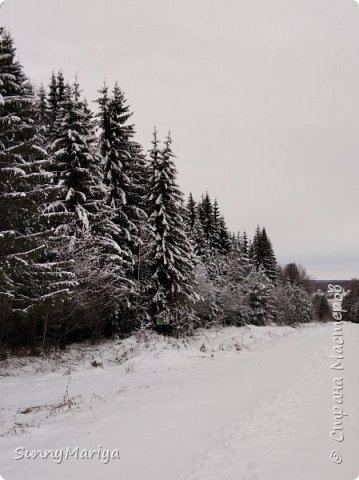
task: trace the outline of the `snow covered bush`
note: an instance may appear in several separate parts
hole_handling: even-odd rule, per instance
[[[278,287],[276,301],[276,322],[282,325],[287,325],[294,326],[300,323],[307,323],[314,320],[314,311],[312,301],[310,296],[303,287],[287,282],[287,283]]]

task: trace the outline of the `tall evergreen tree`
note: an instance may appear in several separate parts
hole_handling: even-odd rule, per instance
[[[198,216],[195,217],[192,233],[190,233],[189,237],[192,243],[194,249],[194,253],[199,257],[201,257],[204,261],[209,259],[211,253],[210,248],[207,243],[205,238],[205,234],[201,223]]]
[[[250,256],[253,263],[257,270],[262,267],[270,280],[275,281],[278,275],[277,268],[277,263],[271,242],[267,235],[265,228],[260,229],[259,225],[256,230],[250,250]]]
[[[210,235],[210,242],[211,246],[215,252],[221,252],[221,238],[220,240],[221,232],[221,216],[217,199],[215,199],[213,204],[212,215],[212,223]]]
[[[186,209],[187,213],[185,218],[185,222],[186,230],[188,237],[192,244],[194,252],[197,257],[206,258],[208,259],[210,254],[210,250],[209,246],[206,241],[204,232],[202,224],[199,217],[199,205],[197,205],[193,197],[192,193],[190,193],[187,204]]]
[[[190,192],[187,203],[187,208],[188,214],[186,220],[186,224],[189,234],[192,234],[193,232],[196,220],[198,217],[197,206],[192,194]]]
[[[60,70],[57,74],[52,73],[48,89],[48,94],[46,100],[46,116],[45,114],[43,122],[46,126],[48,130],[49,141],[51,144],[53,130],[56,122],[58,121],[59,115],[61,116],[60,110],[63,106],[63,102],[65,101],[66,90],[66,86],[63,74]]]
[[[57,117],[55,121],[51,151],[56,182],[60,189],[59,197],[50,207],[50,211],[58,214],[60,220],[58,228],[71,237],[82,237],[84,233],[90,231],[91,217],[96,215],[101,210],[102,202],[101,182],[99,157],[96,155],[94,147],[95,143],[94,130],[92,115],[86,104],[81,98],[79,85],[77,81],[71,87],[67,85],[65,89],[64,100],[59,104]]]
[[[229,234],[224,217],[222,215],[219,220],[218,236],[219,240],[219,252],[225,255],[229,253],[231,249],[230,235]]]
[[[45,126],[47,121],[48,109],[47,96],[45,86],[41,85],[37,93],[37,99],[36,97],[37,102],[38,120],[39,124],[43,126]]]
[[[139,230],[145,216],[143,209],[143,188],[141,184],[146,174],[146,168],[143,155],[138,145],[133,142],[134,126],[128,123],[132,115],[123,93],[116,83],[110,98],[106,86],[100,91],[101,95],[98,101],[100,108],[99,120],[101,131],[101,151],[104,161],[105,183],[109,190],[109,204],[116,214],[114,221],[120,227],[115,239],[122,251],[128,274],[134,276],[134,267],[139,247],[141,243]]]
[[[146,214],[148,207],[146,203],[147,190],[149,185],[149,165],[145,154],[141,145],[135,141],[131,141],[129,147],[131,158],[131,162],[129,166],[129,175],[131,188],[128,193],[128,203],[136,207],[134,213],[134,217],[140,222],[146,220],[147,215]]]
[[[0,28],[0,201],[0,302],[7,317],[14,321],[16,335],[19,335],[19,321],[31,337],[36,326],[31,320],[32,313],[42,305],[55,302],[56,297],[64,298],[72,281],[57,262],[48,262],[46,238],[47,232],[40,219],[43,204],[47,202],[53,190],[50,173],[46,171],[46,152],[42,147],[41,137],[36,121],[38,116],[33,91],[23,72],[21,65],[15,60],[15,50],[11,36],[2,28]]]
[[[149,201],[151,205],[151,212],[149,220],[153,232],[152,253],[153,262],[152,267],[153,290],[152,307],[155,316],[161,315],[169,319],[176,329],[182,327],[184,323],[188,322],[189,308],[196,299],[196,295],[193,288],[194,267],[192,250],[184,229],[184,219],[187,213],[183,205],[183,195],[176,183],[177,171],[173,160],[174,156],[171,147],[172,141],[170,135],[167,137],[163,151],[159,155],[157,141],[157,136],[155,131],[151,159],[152,172],[149,196]]]
[[[267,276],[264,269],[261,265],[257,270],[253,269],[248,277],[246,284],[247,296],[247,301],[251,310],[250,317],[250,322],[255,325],[262,326],[274,321],[276,317],[275,290],[273,283]]]
[[[59,101],[58,94],[58,85],[56,76],[53,71],[50,81],[48,89],[47,104],[47,108],[44,117],[44,123],[52,127],[56,119],[58,111],[58,105]]]
[[[245,277],[248,277],[253,267],[253,264],[250,258],[249,251],[250,251],[250,247],[249,246],[246,232],[244,231],[242,235],[239,236],[239,256],[242,269],[243,272]]]
[[[202,198],[198,208],[199,218],[202,224],[203,230],[205,234],[205,238],[208,246],[211,247],[213,239],[213,207],[212,202],[207,191],[206,193]]]
[[[249,248],[248,239],[246,231],[244,231],[241,237],[241,249],[242,253],[248,256],[249,254]]]
[[[63,100],[65,96],[65,94],[66,86],[64,77],[62,71],[60,70],[57,75],[57,104],[59,105]]]

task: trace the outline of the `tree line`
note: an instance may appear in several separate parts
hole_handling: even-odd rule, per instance
[[[350,282],[346,282],[346,286],[347,290],[344,299],[342,307],[345,312],[343,316],[344,320],[350,321],[354,323],[359,323],[359,279],[352,279]]]
[[[283,269],[278,265],[271,242],[265,228],[258,227],[253,238],[248,240],[246,233],[230,233],[217,201],[207,193],[196,201],[191,193],[187,201],[179,188],[171,134],[161,141],[155,129],[148,153],[135,139],[135,128],[131,121],[132,113],[123,92],[117,83],[111,88],[105,84],[100,90],[95,114],[83,96],[78,80],[68,83],[61,72],[53,73],[48,86],[34,90],[17,59],[13,39],[4,28],[0,28],[0,349],[30,347],[34,350],[51,345],[65,346],[69,342],[127,333],[135,329],[154,328],[164,333],[186,336],[199,326],[252,324],[264,325],[270,322],[293,325],[315,319],[316,311],[311,294],[311,284],[304,270],[292,263]]]

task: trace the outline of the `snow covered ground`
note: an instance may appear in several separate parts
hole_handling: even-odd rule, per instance
[[[107,342],[95,347],[75,346],[63,355],[55,354],[45,360],[40,358],[14,359],[0,363],[0,474],[6,480],[74,479],[99,480],[233,480],[355,480],[359,473],[359,325],[345,324],[344,329],[344,372],[331,369],[333,349],[333,324],[306,326],[296,330],[286,327],[254,327],[215,329],[197,332],[196,337],[183,341],[159,338],[155,335],[135,336],[120,342]],[[119,450],[120,457],[105,464],[96,458],[84,460],[71,458],[58,464],[51,459],[14,460],[16,447],[30,450],[81,449],[100,449],[99,444],[103,450]],[[333,378],[344,376],[344,409],[349,416],[343,419],[344,441],[340,443],[334,441],[329,434],[333,427]],[[334,448],[343,458],[342,464],[334,464],[329,457]]]

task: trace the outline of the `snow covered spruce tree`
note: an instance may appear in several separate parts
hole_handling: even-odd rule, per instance
[[[213,203],[207,191],[198,204],[195,209],[188,204],[192,212],[196,212],[194,216],[191,212],[191,221],[194,225],[194,219],[198,218],[202,226],[204,234],[204,241],[206,242],[208,249],[212,256],[221,255],[225,255],[229,252],[231,247],[229,235],[224,217],[221,215],[217,199]]]
[[[230,252],[231,248],[230,237],[225,220],[223,216],[222,215],[219,219],[218,231],[219,233],[219,252],[224,255],[226,255]]]
[[[201,222],[205,236],[206,242],[209,248],[212,248],[213,242],[214,228],[213,211],[213,207],[212,202],[207,191],[202,197],[201,201],[198,206],[198,210],[199,218]]]
[[[48,105],[47,102],[47,93],[45,88],[42,84],[37,92],[36,98],[36,102],[38,114],[38,122],[43,128],[43,132],[46,133],[45,128],[45,127],[47,120]]]
[[[101,167],[99,158],[95,150],[94,126],[91,113],[88,108],[85,101],[81,99],[79,85],[77,81],[72,86],[66,85],[64,95],[64,99],[60,102],[56,119],[54,123],[54,131],[51,135],[53,139],[51,147],[52,163],[56,181],[61,190],[59,197],[50,207],[51,212],[58,214],[59,223],[57,228],[71,240],[76,237],[80,238],[90,230],[90,225],[96,223],[96,215],[101,213],[104,194],[101,183]]]
[[[141,249],[148,236],[148,227],[146,221],[146,195],[148,179],[147,162],[139,144],[133,140],[134,126],[128,122],[132,115],[123,93],[117,84],[116,84],[110,96],[106,85],[100,92],[100,97],[97,101],[99,105],[100,148],[104,164],[104,181],[108,191],[108,204],[114,212],[113,221],[117,227],[117,231],[111,236],[121,252],[125,274],[131,283],[127,296],[127,304],[125,309],[118,312],[117,321],[124,328],[132,328],[139,314],[141,271],[145,269],[141,259],[144,253]]]
[[[59,111],[65,96],[65,83],[64,76],[60,70],[56,75],[53,71],[48,88],[48,93],[46,97],[43,102],[44,112],[43,119],[43,123],[46,127],[49,138],[51,141],[51,135],[53,131],[54,126],[59,114]]]
[[[268,277],[263,266],[259,266],[258,270],[254,269],[253,268],[246,281],[245,290],[247,298],[246,302],[250,309],[249,318],[249,323],[259,326],[263,326],[276,320],[276,292],[274,284]]]
[[[41,220],[42,208],[54,191],[50,174],[46,171],[47,163],[46,151],[42,147],[42,140],[36,120],[38,114],[32,89],[24,74],[21,66],[15,59],[15,51],[12,38],[4,29],[0,27],[0,203],[0,284],[1,340],[7,340],[14,346],[22,342],[35,343],[38,337],[42,335],[42,323],[67,296],[68,290],[72,283],[71,275],[62,270],[61,263],[48,261],[48,232]]]
[[[220,237],[221,233],[221,216],[220,214],[218,202],[216,198],[215,198],[212,209],[212,221],[211,236],[210,234],[211,240],[211,245],[214,251],[220,252],[221,250],[221,241]]]
[[[51,135],[53,141],[51,145],[52,165],[56,183],[59,189],[58,196],[46,211],[49,221],[58,237],[66,242],[61,251],[63,258],[72,260],[73,270],[76,276],[77,285],[73,292],[70,312],[68,317],[72,320],[62,323],[62,338],[66,338],[73,330],[85,332],[92,338],[102,332],[107,318],[112,316],[125,302],[125,297],[131,285],[125,274],[125,264],[121,250],[112,237],[120,234],[120,230],[114,221],[115,213],[108,203],[109,191],[103,180],[103,166],[97,148],[94,120],[85,100],[81,98],[79,85],[77,81],[71,86],[64,85],[63,101],[59,101]]]
[[[239,247],[238,249],[239,259],[243,273],[245,278],[248,277],[253,267],[253,264],[250,258],[249,251],[250,249],[246,232],[244,231],[242,235],[239,235]]]
[[[151,313],[159,324],[168,322],[177,334],[192,330],[196,320],[193,313],[192,306],[198,298],[194,288],[194,260],[191,246],[187,238],[185,230],[185,218],[187,213],[183,203],[183,195],[176,183],[177,171],[173,160],[174,156],[171,147],[172,140],[169,134],[165,142],[163,150],[159,152],[157,137],[155,131],[151,156],[151,175],[148,201],[150,205],[150,214],[149,221],[153,234],[153,238],[150,249],[152,261],[151,267],[152,277]]]
[[[149,166],[148,161],[141,145],[135,141],[129,142],[129,151],[131,158],[128,168],[128,174],[130,185],[127,190],[126,201],[131,213],[128,215],[133,225],[133,229],[136,234],[133,242],[131,246],[131,251],[133,252],[134,278],[138,280],[142,280],[142,271],[145,267],[143,258],[145,254],[146,250],[145,246],[149,241],[150,234],[148,222],[148,216],[149,206],[147,202],[147,194],[149,183]]]
[[[117,239],[119,245],[123,251],[127,264],[129,275],[133,270],[135,261],[134,257],[137,253],[140,242],[139,225],[145,217],[145,213],[141,207],[144,201],[144,195],[146,168],[145,161],[140,146],[131,140],[134,134],[134,126],[127,122],[132,115],[123,93],[116,83],[111,97],[108,97],[108,90],[106,86],[101,92],[101,96],[98,102],[100,106],[101,150],[104,161],[105,182],[109,190],[109,201],[117,216],[115,220],[120,229]]]
[[[189,238],[192,244],[196,256],[200,258],[205,264],[210,261],[211,254],[211,250],[206,241],[204,232],[203,227],[198,216],[196,216],[194,223],[192,232],[189,234]]]
[[[197,205],[193,197],[192,193],[190,193],[188,199],[186,207],[187,208],[186,223],[187,230],[189,234],[192,234],[193,232],[196,219],[198,218]]]
[[[258,225],[250,249],[250,257],[255,267],[258,269],[261,267],[265,270],[264,271],[270,280],[275,281],[278,276],[278,268],[276,259],[271,242],[267,235],[265,228],[260,229]]]
[[[209,258],[210,254],[210,248],[206,240],[204,230],[201,222],[199,216],[198,206],[195,201],[192,194],[190,193],[187,204],[186,209],[186,213],[185,221],[186,231],[187,235],[192,245],[195,255],[204,262]]]

